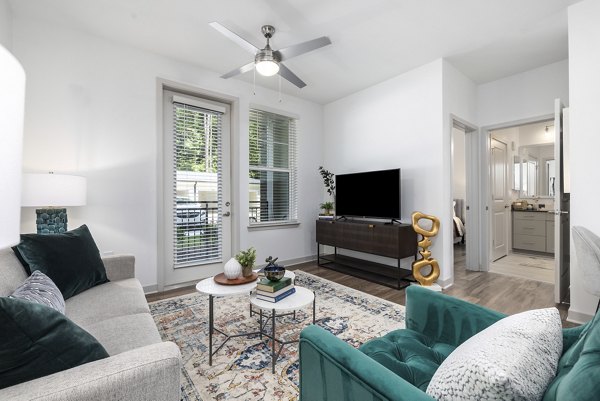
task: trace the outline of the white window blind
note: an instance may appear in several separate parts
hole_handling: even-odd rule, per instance
[[[173,103],[173,180],[172,196],[173,218],[173,260],[175,268],[215,262],[222,258],[222,188],[221,159],[222,115],[220,111],[202,108],[192,104],[183,103],[182,98],[175,97]]]
[[[276,223],[297,222],[296,153],[296,119],[256,109],[250,109],[249,146],[249,209],[250,225]]]

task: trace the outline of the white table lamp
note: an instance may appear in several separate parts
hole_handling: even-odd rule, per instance
[[[26,207],[39,207],[36,211],[36,225],[38,234],[44,234],[61,233],[67,231],[67,214],[65,206],[82,206],[86,204],[86,191],[87,187],[85,177],[71,175],[48,173],[27,173],[23,175],[22,197],[21,206]]]
[[[0,178],[0,250],[19,243],[20,221],[22,150],[23,127],[25,94],[25,73],[19,62],[0,44]]]

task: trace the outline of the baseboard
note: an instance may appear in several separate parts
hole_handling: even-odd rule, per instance
[[[454,282],[453,278],[450,278],[446,280],[439,280],[438,279],[437,284],[441,286],[443,290],[445,290],[451,287],[454,283]]]
[[[149,294],[158,292],[158,288],[157,285],[151,285],[147,286],[144,286],[143,289],[145,294]]]
[[[593,315],[588,314],[576,311],[575,311],[571,308],[569,308],[567,318],[566,320],[569,322],[579,324],[583,324],[589,321],[593,318]]]
[[[304,263],[315,261],[317,260],[317,255],[315,254],[316,255],[311,255],[303,257],[279,261],[279,259],[277,262],[287,267],[288,266],[292,266]],[[259,267],[263,267],[267,264],[263,264]]]

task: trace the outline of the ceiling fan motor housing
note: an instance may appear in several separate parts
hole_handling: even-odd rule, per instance
[[[268,44],[264,49],[262,49],[256,54],[255,59],[255,63],[257,63],[265,61],[272,61],[278,63],[281,61],[281,57],[277,51],[273,51]]]
[[[275,32],[275,28],[273,26],[269,25],[263,25],[261,29],[262,34],[268,39],[269,39],[273,36]]]

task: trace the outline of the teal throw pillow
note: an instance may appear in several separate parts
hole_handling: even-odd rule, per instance
[[[78,228],[64,233],[56,234],[22,234],[20,243],[12,248],[29,275],[34,271],[40,271],[49,277],[61,291],[65,300],[77,294],[97,285],[108,282],[105,269],[99,251],[89,230],[85,224]]]
[[[47,306],[24,300],[0,296],[0,389],[75,367],[86,363],[105,358],[109,356],[101,344],[90,334],[78,326],[62,314]]]

